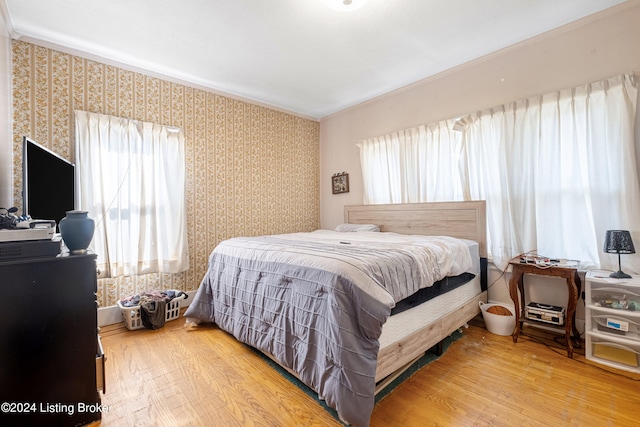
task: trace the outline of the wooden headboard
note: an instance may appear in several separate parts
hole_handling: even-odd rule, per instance
[[[479,252],[481,257],[487,258],[486,223],[486,201],[464,201],[462,202],[443,202],[373,205],[352,205],[344,207],[344,217],[345,223],[361,224],[376,224],[384,231],[406,234],[429,235],[443,235],[474,240],[479,243]]]

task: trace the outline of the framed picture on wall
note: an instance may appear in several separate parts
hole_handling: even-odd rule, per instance
[[[348,173],[343,173],[337,174],[332,175],[332,190],[333,194],[336,194],[349,192],[349,178]]]

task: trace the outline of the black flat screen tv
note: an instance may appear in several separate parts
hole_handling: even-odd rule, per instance
[[[65,217],[67,211],[74,210],[75,206],[75,165],[27,137],[23,137],[23,214],[29,216],[33,219],[48,220],[55,220],[58,225],[61,219]]]

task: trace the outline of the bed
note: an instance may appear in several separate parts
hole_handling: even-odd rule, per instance
[[[317,392],[345,423],[360,426],[368,426],[377,392],[414,361],[479,313],[479,301],[486,301],[486,218],[484,201],[346,206],[344,212],[345,224],[375,224],[382,232],[346,233],[320,230],[310,233],[231,239],[220,244],[211,254],[208,271],[185,315],[190,323],[213,322],[239,340],[262,351]],[[450,279],[439,275],[463,275],[462,270],[473,272],[471,280],[418,305],[392,315],[416,289],[431,291],[431,280],[437,279],[447,287]],[[371,258],[370,252],[384,255],[385,259]],[[442,262],[444,252],[454,254]],[[387,286],[391,282],[402,282],[402,286]]]

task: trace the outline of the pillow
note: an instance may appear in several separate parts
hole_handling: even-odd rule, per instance
[[[342,232],[379,232],[380,230],[379,226],[372,224],[339,224],[335,229],[335,231]]]

